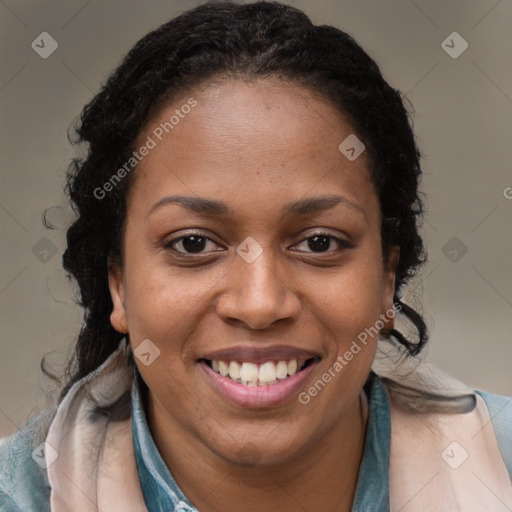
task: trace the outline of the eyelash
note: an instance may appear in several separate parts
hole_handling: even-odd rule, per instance
[[[177,251],[174,247],[177,243],[189,237],[196,236],[203,238],[214,243],[217,243],[215,241],[203,233],[198,231],[199,232],[190,232],[185,235],[169,240],[164,243],[164,248],[169,249],[181,255],[199,256],[207,253],[203,252],[197,253],[192,253]],[[334,252],[340,252],[345,249],[349,249],[353,247],[349,242],[340,239],[331,234],[324,231],[319,231],[311,234],[300,241],[297,245],[306,241],[316,236],[324,236],[336,242],[340,247]],[[329,250],[321,252],[307,251],[307,253],[320,255],[332,253],[334,251]],[[212,251],[216,253],[221,251]]]

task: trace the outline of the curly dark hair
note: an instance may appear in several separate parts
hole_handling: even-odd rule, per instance
[[[66,381],[61,393],[62,398],[72,384],[99,366],[117,347],[124,335],[115,331],[110,322],[112,304],[108,284],[109,264],[122,262],[122,245],[127,193],[133,180],[135,169],[106,194],[98,195],[98,191],[132,155],[137,138],[152,116],[179,94],[218,78],[240,78],[249,80],[261,77],[273,77],[298,84],[320,93],[347,116],[358,136],[365,144],[370,163],[371,177],[379,198],[383,220],[381,230],[383,258],[386,264],[392,246],[400,246],[400,256],[396,271],[395,302],[400,304],[401,313],[416,328],[417,340],[412,342],[394,328],[389,335],[412,355],[418,355],[429,337],[422,315],[401,300],[403,287],[425,261],[423,242],[418,232],[423,206],[418,190],[420,174],[420,155],[401,94],[385,81],[377,65],[349,35],[331,26],[315,26],[301,10],[275,2],[259,2],[242,5],[230,2],[208,2],[167,22],[138,41],[92,100],[83,109],[73,142],[87,145],[86,156],[73,160],[68,170],[66,189],[77,217],[67,232],[67,248],[63,256],[63,266],[78,282],[80,293],[79,303],[84,309],[84,322],[78,337],[74,354],[66,369]]]

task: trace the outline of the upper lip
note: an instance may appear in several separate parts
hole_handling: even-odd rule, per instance
[[[313,358],[320,358],[319,354],[312,351],[296,347],[285,345],[275,345],[264,347],[257,347],[249,345],[239,345],[239,346],[220,349],[204,354],[200,359],[247,362],[251,362],[257,364],[269,361],[305,360]]]

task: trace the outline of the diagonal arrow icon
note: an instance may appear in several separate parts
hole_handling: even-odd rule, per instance
[[[43,442],[33,450],[31,455],[33,460],[42,468],[45,469],[52,465],[58,457],[58,453],[48,442]]]
[[[441,43],[441,48],[453,59],[457,59],[466,51],[469,46],[468,42],[457,32],[451,32]]]
[[[138,358],[145,366],[148,366],[154,362],[160,355],[160,350],[150,339],[144,339],[137,347],[134,351],[134,356]]]
[[[361,155],[365,151],[365,146],[361,140],[354,134],[349,134],[340,144],[338,147],[339,151],[350,161],[353,161]]]
[[[32,252],[41,262],[46,263],[57,253],[58,249],[54,243],[46,237],[42,237],[32,248]]]
[[[465,448],[455,441],[445,448],[441,454],[441,458],[454,470],[459,468],[469,457],[468,451],[464,449]]]
[[[468,251],[468,247],[459,239],[456,237],[452,237],[442,248],[442,252],[452,263],[456,263],[460,261],[465,255]]]
[[[255,239],[251,237],[247,237],[237,246],[236,250],[237,254],[243,258],[246,263],[251,263],[260,256],[263,251],[262,247],[258,243]]]
[[[42,59],[46,59],[56,51],[59,45],[57,41],[47,32],[41,32],[31,43],[31,47]]]

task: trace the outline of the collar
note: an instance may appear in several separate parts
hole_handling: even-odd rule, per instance
[[[390,412],[387,394],[383,385],[376,375],[371,373],[364,388],[368,398],[368,421],[364,448],[352,512],[389,512],[388,470],[390,439]],[[133,379],[131,396],[133,433],[137,466],[145,501],[149,510],[157,512],[172,511],[197,512],[196,508],[188,501],[165,464],[151,436],[144,411],[141,388],[146,384],[141,383],[137,372]]]
[[[136,462],[141,485],[148,510],[156,512],[197,512],[196,508],[189,502],[175,481],[157,449],[149,430],[143,406],[141,388],[144,384],[139,381],[140,377],[135,369],[131,392],[132,414],[132,424]]]
[[[406,509],[411,512],[455,509],[467,512],[512,510],[512,484],[495,433],[491,416],[483,398],[476,394],[474,410],[466,413],[436,413],[401,408],[384,380],[372,373],[365,386],[368,399],[368,419],[364,450],[352,512],[385,512]],[[58,407],[48,431],[44,452],[51,491],[51,512],[86,512],[124,510],[128,512],[155,511],[175,511],[198,512],[184,496],[158,453],[150,434],[143,411],[140,390],[134,382],[130,348],[127,343],[122,343],[103,365],[73,385]],[[423,362],[415,372],[425,374],[421,381],[432,381],[433,365]],[[450,378],[437,369],[434,373],[443,385],[450,386]],[[391,424],[394,435],[390,441]]]

